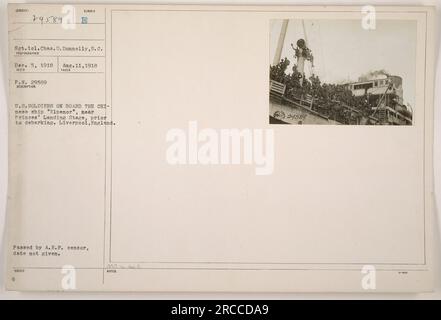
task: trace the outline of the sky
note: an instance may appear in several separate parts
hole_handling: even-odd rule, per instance
[[[312,51],[314,58],[314,74],[318,75],[322,82],[331,83],[344,83],[358,81],[358,77],[371,71],[385,69],[389,74],[403,77],[403,94],[404,102],[415,106],[416,74],[416,40],[417,25],[415,20],[377,20],[376,30],[366,30],[362,28],[360,20],[304,20],[308,46]],[[291,43],[295,44],[299,38],[306,38],[301,20],[289,20],[288,27],[282,52],[282,58],[287,57],[291,62],[288,68],[289,73],[295,60],[293,56],[294,52],[291,47]],[[270,24],[270,63],[272,64],[283,20],[272,20]],[[305,66],[305,72],[308,77],[312,70],[308,62]]]

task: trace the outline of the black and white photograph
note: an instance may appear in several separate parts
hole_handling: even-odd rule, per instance
[[[412,125],[415,102],[416,52],[416,41],[417,25],[415,20],[378,20],[373,27],[367,27],[359,20],[329,20],[279,19],[270,21],[270,40],[269,119],[270,124],[318,124],[341,125]]]

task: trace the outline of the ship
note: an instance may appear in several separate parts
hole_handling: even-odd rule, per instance
[[[270,117],[269,122],[272,124],[331,124],[338,125],[343,124],[376,125],[411,125],[413,116],[411,108],[403,103],[403,97],[402,78],[398,76],[390,75],[383,78],[367,80],[356,82],[346,83],[345,87],[352,92],[352,95],[370,106],[367,114],[355,106],[351,106],[343,102],[336,100],[331,100],[326,103],[327,105],[331,104],[332,108],[340,110],[340,114],[345,114],[343,118],[334,117],[323,111],[325,102],[310,95],[304,95],[298,96],[286,94],[286,86],[282,83],[270,79],[269,97],[270,107]]]
[[[352,94],[356,97],[365,97],[366,100],[375,102],[375,106],[371,108],[373,116],[378,119],[378,124],[387,125],[412,125],[412,111],[410,107],[405,105],[403,99],[403,81],[400,76],[383,74],[381,77],[373,77],[372,79],[346,84],[347,89],[351,90]]]

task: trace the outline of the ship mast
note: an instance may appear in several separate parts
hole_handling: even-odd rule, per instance
[[[302,18],[302,24],[304,36],[305,39],[299,39],[297,42],[297,49],[291,43],[291,47],[295,50],[296,54],[297,62],[297,67],[302,76],[300,80],[300,84],[302,87],[304,76],[304,64],[306,60],[311,62],[311,74],[313,74],[313,57],[308,45],[305,23]],[[280,62],[283,49],[289,21],[288,19],[283,19],[281,29],[279,36],[275,53],[273,61],[273,66],[277,65]]]
[[[295,56],[297,60],[297,69],[300,74],[299,77],[299,82],[300,86],[303,86],[303,82],[305,78],[305,73],[304,71],[305,67],[305,62],[310,60],[311,64],[311,74],[313,74],[312,68],[313,66],[313,56],[311,51],[308,46],[307,39],[306,31],[305,27],[304,20],[302,20],[302,24],[303,28],[304,36],[305,39],[298,39],[296,44],[297,46],[296,48],[291,42],[291,46],[295,52]]]
[[[274,56],[273,65],[273,66],[277,65],[280,61],[286,35],[289,20],[287,19],[286,19],[282,21],[282,25],[281,30],[278,41],[276,51]]]

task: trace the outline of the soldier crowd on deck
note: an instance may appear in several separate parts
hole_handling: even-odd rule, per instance
[[[357,123],[363,118],[368,119],[373,112],[372,110],[378,105],[379,96],[370,96],[366,95],[357,97],[343,84],[332,84],[322,83],[318,76],[313,75],[308,79],[304,79],[301,86],[299,80],[303,75],[297,69],[296,64],[292,68],[292,73],[287,74],[286,71],[290,63],[289,59],[285,58],[277,65],[270,67],[270,79],[285,84],[286,88],[285,93],[286,98],[295,100],[302,99],[307,96],[313,97],[312,109],[318,112],[327,118],[335,120],[341,123]],[[390,103],[394,103],[393,97]]]

